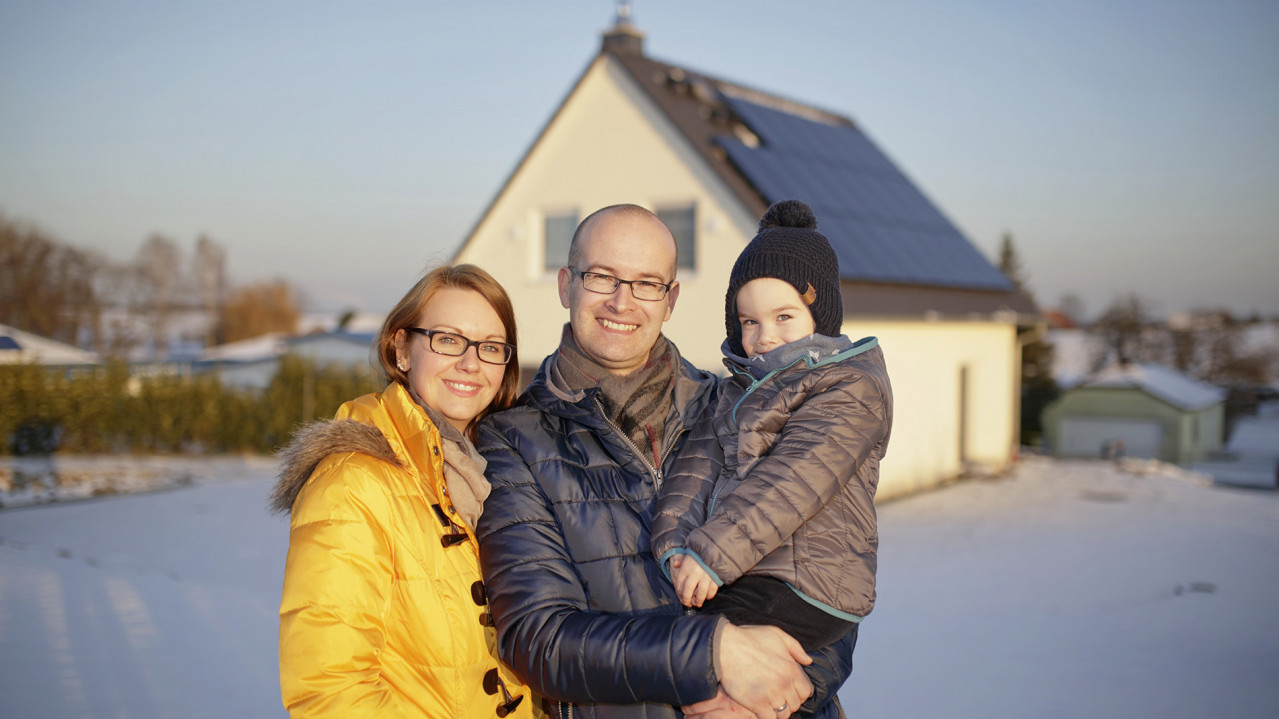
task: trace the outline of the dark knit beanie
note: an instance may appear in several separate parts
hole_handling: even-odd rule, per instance
[[[741,287],[751,280],[766,277],[780,279],[792,285],[807,302],[818,334],[834,337],[840,336],[843,311],[838,262],[835,252],[825,237],[816,230],[817,222],[809,206],[797,200],[787,200],[772,204],[760,221],[758,233],[738,257],[732,269],[726,299],[726,330],[730,349],[740,356],[745,356],[735,299]]]

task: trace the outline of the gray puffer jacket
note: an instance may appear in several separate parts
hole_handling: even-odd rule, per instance
[[[858,622],[873,609],[878,538],[873,499],[892,424],[892,394],[882,352],[873,336],[857,342],[814,336],[757,357],[763,364],[738,358],[725,360],[733,374],[722,380],[714,416],[694,429],[665,484],[653,524],[653,549],[665,571],[670,555],[683,552],[698,561],[719,584],[729,584],[747,573],[780,579],[813,604],[846,621]]]

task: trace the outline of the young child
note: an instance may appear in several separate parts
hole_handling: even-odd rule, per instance
[[[692,431],[661,491],[652,528],[653,550],[685,605],[724,615],[735,624],[770,624],[784,629],[810,652],[838,640],[873,609],[878,533],[873,499],[891,427],[892,395],[882,353],[874,337],[852,342],[840,333],[843,311],[837,258],[806,204],[794,200],[773,204],[760,222],[760,230],[734,264],[726,297],[726,338],[722,348],[730,375],[721,381],[714,414]]]

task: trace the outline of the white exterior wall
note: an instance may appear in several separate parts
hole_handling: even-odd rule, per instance
[[[561,330],[569,315],[558,300],[555,272],[543,271],[543,213],[576,209],[580,219],[603,206],[631,202],[651,209],[696,203],[697,270],[679,275],[681,287],[675,310],[664,330],[688,360],[701,367],[720,368],[719,344],[723,338],[723,298],[731,265],[750,237],[739,228],[754,228],[757,218],[747,217],[737,200],[724,191],[705,163],[614,62],[602,55],[591,66],[455,260],[481,265],[501,282],[513,298],[518,326],[521,365],[535,367],[558,346]]]
[[[961,475],[967,466],[978,471],[1001,472],[1008,466],[1015,444],[1015,409],[1019,394],[1014,325],[991,322],[900,321],[852,318],[844,323],[843,332],[853,339],[873,335],[880,339],[894,393],[894,425],[888,452],[882,466],[877,498],[883,499],[935,485]],[[964,452],[960,452],[961,368],[967,366]]]

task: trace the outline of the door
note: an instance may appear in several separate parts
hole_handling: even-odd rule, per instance
[[[1162,426],[1159,422],[1137,419],[1106,419],[1091,417],[1062,418],[1058,456],[1106,458],[1120,456],[1147,458],[1161,458]]]

